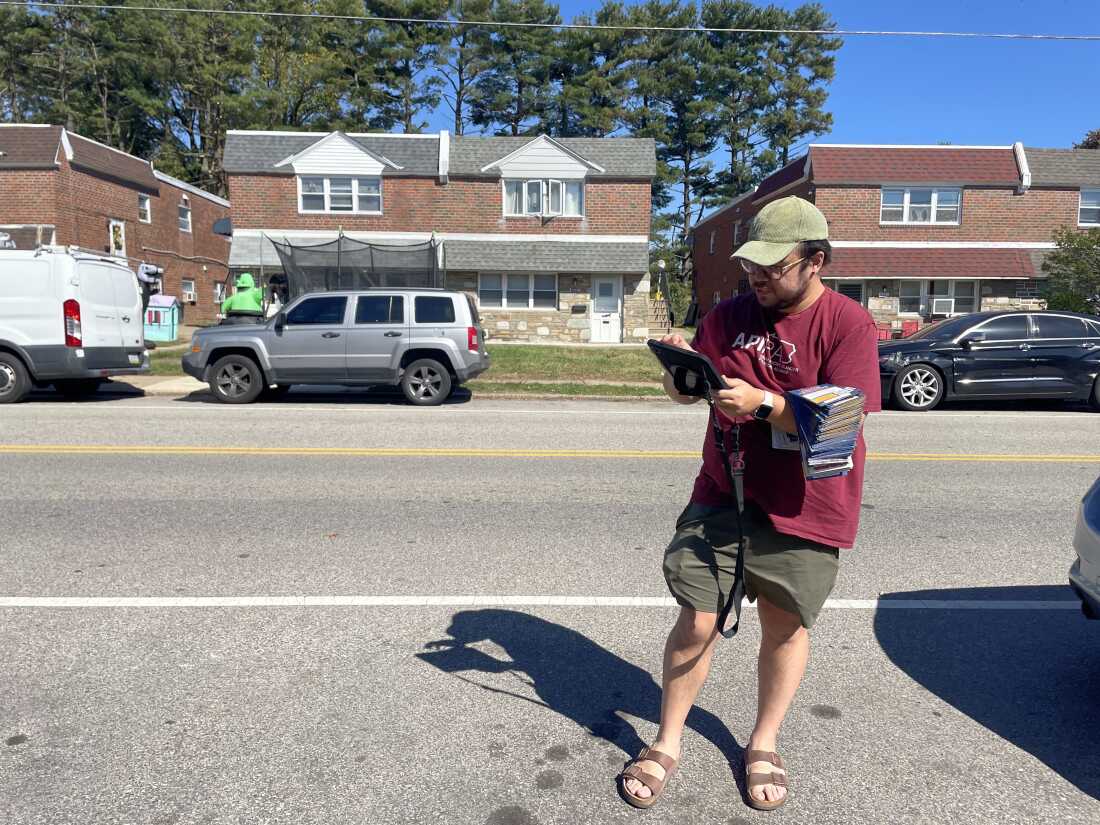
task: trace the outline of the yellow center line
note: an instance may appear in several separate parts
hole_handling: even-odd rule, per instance
[[[480,458],[582,458],[659,459],[700,459],[699,451],[545,449],[439,448],[368,448],[192,446],[152,445],[0,445],[0,454],[105,455],[171,455],[294,456],[375,457],[457,457]],[[1100,463],[1100,454],[969,454],[947,453],[886,453],[870,452],[866,457],[872,461],[940,462],[965,462]]]

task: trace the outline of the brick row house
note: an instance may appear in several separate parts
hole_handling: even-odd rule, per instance
[[[892,146],[811,144],[806,154],[769,176],[753,191],[745,193],[701,220],[693,229],[692,265],[699,308],[704,314],[719,300],[748,289],[743,274],[730,257],[733,248],[745,240],[752,217],[770,200],[792,194],[812,200],[827,218],[835,257],[824,273],[826,284],[866,306],[876,319],[898,328],[974,311],[1044,308],[1045,275],[1040,267],[1045,254],[1054,248],[1053,232],[1061,227],[1100,228],[1100,151],[1077,149],[1032,149],[1017,143],[1010,146]]]
[[[57,125],[0,125],[0,230],[8,247],[33,248],[41,244],[73,245],[129,259],[132,267],[143,261],[163,267],[162,293],[180,298],[185,323],[211,322],[216,316],[228,273],[229,239],[214,232],[214,222],[229,216],[229,202],[155,169],[149,162],[75,134]]]
[[[230,261],[232,271],[248,271],[268,284],[281,273],[282,262],[272,242],[306,248],[346,238],[396,249],[434,243],[439,265],[438,286],[465,291],[476,300],[483,324],[492,339],[527,341],[615,342],[644,340],[649,334],[649,242],[652,180],[657,170],[653,140],[622,138],[556,140],[546,137],[473,137],[438,134],[325,133],[229,131],[223,163],[228,174],[234,232]],[[401,274],[379,275],[377,285],[401,286]]]

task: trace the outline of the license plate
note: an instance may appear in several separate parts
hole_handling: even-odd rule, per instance
[[[130,365],[140,365],[141,359],[139,355],[131,354],[128,356]]]

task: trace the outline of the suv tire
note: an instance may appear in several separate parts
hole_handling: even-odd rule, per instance
[[[448,369],[436,360],[424,358],[415,361],[406,366],[401,382],[401,389],[411,404],[422,406],[432,406],[441,404],[451,394],[452,382]]]
[[[73,379],[61,380],[53,382],[54,389],[68,400],[80,400],[96,393],[103,382],[103,379],[93,378],[89,379]]]
[[[919,363],[909,365],[900,370],[895,378],[893,397],[900,408],[910,411],[926,411],[934,409],[942,400],[945,389],[943,376],[937,369],[928,364]]]
[[[31,382],[26,369],[21,360],[13,354],[6,352],[0,352],[0,403],[16,403],[22,400],[31,389]]]
[[[264,388],[264,380],[258,364],[250,357],[238,354],[231,354],[219,359],[213,366],[208,383],[215,400],[224,403],[239,404],[250,403],[256,400]]]

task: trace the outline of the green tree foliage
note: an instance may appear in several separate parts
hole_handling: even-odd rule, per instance
[[[457,135],[464,135],[471,123],[471,107],[473,99],[476,95],[479,78],[492,65],[491,32],[483,26],[471,25],[456,26],[452,39],[442,52],[442,61],[439,70],[444,82],[443,100],[454,116],[453,132]],[[479,21],[489,19],[491,4],[490,0],[465,0],[452,16],[457,21],[468,20]]]
[[[1041,269],[1049,276],[1048,292],[1048,308],[1100,314],[1100,229],[1081,231],[1067,227],[1056,232],[1054,236],[1057,248],[1046,256]]]
[[[1100,129],[1094,129],[1086,134],[1082,142],[1075,144],[1075,148],[1100,150]]]
[[[530,133],[544,117],[552,88],[552,69],[558,35],[553,28],[525,28],[503,27],[493,30],[487,48],[489,65],[480,75],[475,86],[476,92],[471,105],[472,122],[486,131],[515,136]],[[546,0],[493,0],[491,19],[498,22],[560,23],[561,19],[557,5]]]
[[[376,27],[369,39],[382,61],[378,80],[384,95],[381,120],[400,126],[405,133],[418,133],[427,127],[426,117],[440,104],[443,80],[434,70],[442,61],[451,34],[445,27],[408,23],[392,23]],[[446,15],[449,0],[365,0],[366,14],[383,17],[414,19],[440,19]]]

